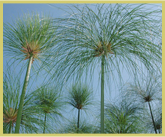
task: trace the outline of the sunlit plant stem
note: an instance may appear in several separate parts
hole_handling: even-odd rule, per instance
[[[20,126],[22,114],[23,106],[24,102],[25,94],[29,79],[31,67],[33,58],[32,54],[29,59],[29,61],[26,74],[23,87],[21,96],[20,101],[19,107],[18,111],[16,124],[15,133],[19,133]]]

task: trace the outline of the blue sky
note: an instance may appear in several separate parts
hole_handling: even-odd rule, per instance
[[[4,4],[3,7],[3,21],[4,23],[8,23],[12,24],[15,20],[16,19],[19,17],[23,16],[23,14],[27,13],[36,12],[40,14],[42,14],[42,13],[50,15],[52,17],[60,17],[65,16],[65,12],[59,9],[57,9],[59,8],[64,9],[67,9],[67,4]],[[5,64],[9,58],[4,58],[4,69],[5,71],[6,64]],[[128,78],[128,75],[125,73],[123,73],[124,77],[127,78]],[[98,84],[94,85],[94,87],[98,86],[96,85]],[[59,7],[57,8],[55,8],[55,7]],[[95,78],[96,79],[99,77]],[[99,82],[94,82],[97,83]],[[98,89],[97,87],[96,89]]]
[[[65,16],[65,13],[63,11],[53,7],[54,6],[61,8],[67,8],[65,4],[56,4],[52,5],[48,4],[4,4],[3,7],[3,23],[8,23],[12,24],[17,18],[23,16],[23,14],[34,12],[36,12],[40,14],[42,14],[42,13],[50,15],[52,17],[60,17]],[[30,79],[29,82],[27,90],[27,92],[31,92],[32,91],[41,85],[44,79],[42,76],[38,76],[40,77],[36,79]],[[77,110],[75,110],[71,107],[67,106],[64,108],[68,108],[65,111],[64,116],[67,118],[71,119],[77,117]],[[10,68],[13,73],[13,75],[18,75],[20,74],[20,70],[19,70],[23,65],[23,64],[27,63],[27,60],[23,61],[21,61],[19,65],[15,65],[15,67],[12,67]],[[97,82],[98,84],[97,78],[98,80],[98,75],[96,75],[96,84],[93,85],[94,90],[98,92],[94,92],[94,97],[100,99],[99,91],[97,87],[98,87]],[[7,69],[8,69],[8,66],[6,64],[9,60],[10,59],[6,57],[4,58],[3,59],[3,69],[5,73]],[[98,111],[98,110],[100,107],[98,103],[98,109],[93,109],[88,111],[90,111],[87,115],[93,115],[98,116],[93,112]],[[24,67],[24,69],[22,73],[21,74],[21,82],[23,83],[26,71],[26,67]],[[65,95],[66,90],[68,90],[69,86],[66,86],[63,92]],[[33,71],[32,69],[30,75],[33,76]],[[84,116],[82,115],[86,112],[81,112],[81,116]],[[52,125],[52,127],[55,126],[54,124],[50,122]],[[91,120],[92,122],[92,118],[91,116]],[[86,116],[86,114],[84,115]],[[96,102],[97,104],[97,101]]]
[[[64,12],[61,10],[53,7],[53,6],[58,7],[62,9],[67,9],[66,4],[4,4],[3,7],[3,21],[4,23],[8,23],[12,24],[13,21],[19,17],[23,16],[23,14],[27,13],[36,12],[42,14],[42,13],[50,15],[52,17],[60,17],[65,16],[65,12]],[[98,77],[96,73],[96,77],[95,80],[96,80],[93,88],[97,90],[98,88],[98,81],[96,79],[98,79]],[[9,58],[4,58],[4,69],[5,71],[6,63]],[[41,79],[37,82],[40,83],[41,83]],[[16,72],[17,72],[18,67],[17,65]],[[124,75],[128,75],[124,73],[123,75]],[[97,92],[99,95],[99,90]],[[24,78],[24,75],[21,77]],[[115,95],[116,93],[117,92],[113,93]],[[129,77],[127,76],[124,78]],[[109,93],[110,92],[106,93],[109,94]],[[31,72],[32,74],[32,71]]]
[[[20,17],[24,14],[22,13],[27,13],[36,12],[42,14],[42,13],[47,14],[48,14],[52,17],[61,17],[65,15],[65,14],[63,11],[53,7],[54,6],[64,9],[66,8],[66,4],[28,4],[4,4],[3,7],[3,22],[12,24],[12,21],[16,21],[14,20],[18,18],[16,17]],[[109,100],[115,99],[118,94],[120,93],[118,89],[122,88],[120,87],[115,88],[115,87],[112,82],[111,87],[111,93],[108,88],[106,88],[105,95],[105,102]],[[97,72],[99,69],[95,71],[94,78],[94,83],[92,86],[92,87],[94,91],[94,97],[98,100],[100,100],[100,88],[98,78],[99,80],[99,76]],[[38,87],[39,86],[42,84],[43,77],[39,77],[41,78],[37,79],[35,84],[32,82],[35,80],[30,81],[29,85],[33,90],[33,87],[36,88],[36,84],[35,86],[36,82]],[[133,80],[125,70],[123,68],[123,77],[125,82],[130,82]],[[6,68],[7,70],[7,67],[6,62],[10,59],[8,58],[4,58],[3,60],[4,64],[3,66],[4,72]],[[19,72],[18,68],[21,67],[21,63],[20,62],[20,66],[16,66],[14,71],[12,71],[18,74],[19,74]],[[22,73],[22,82],[24,78],[25,77],[25,73]],[[69,107],[68,112],[70,112],[70,108]],[[25,72],[25,71],[26,70],[22,71]],[[97,106],[99,107],[98,109],[101,107]],[[32,73],[31,76],[33,73],[32,71]],[[71,115],[73,114],[68,114]],[[67,86],[66,88],[68,88]]]
[[[40,14],[42,14],[42,13],[50,15],[52,17],[60,17],[65,16],[65,12],[63,12],[63,11],[53,7],[53,6],[58,7],[63,9],[67,9],[66,4],[24,4],[4,4],[3,7],[3,22],[12,24],[15,20],[16,19],[26,13],[36,12]],[[94,83],[92,86],[93,92],[94,90],[94,95],[93,95],[96,100],[95,102],[97,105],[97,107],[92,109],[88,114],[91,115],[97,116],[100,108],[99,102],[100,98],[100,84],[97,84],[101,81],[98,81],[100,76],[98,74],[99,68],[96,72],[95,70],[94,79]],[[41,85],[44,78],[42,76],[38,76],[40,77],[36,80],[37,79],[30,79],[28,87],[28,90],[31,91],[31,89],[34,89]],[[118,95],[118,91],[115,89],[113,84],[111,84],[111,88],[113,92],[109,92],[108,87],[107,90],[105,92],[105,102],[107,102],[107,100],[113,99]],[[65,117],[77,117],[77,111],[75,110],[72,111],[72,107],[69,108],[67,105],[67,111],[66,109]],[[12,67],[12,71],[14,75],[20,74],[18,73],[20,72],[19,69],[20,69],[22,65],[20,64],[23,64],[28,61],[26,60],[27,61],[22,61],[18,66]],[[5,58],[3,59],[4,61],[3,65],[4,73],[7,68],[6,63],[7,61],[8,63],[9,58]],[[127,81],[129,78],[128,74],[124,71],[123,75]],[[23,82],[25,75],[25,73],[26,67],[22,74],[22,79],[21,81]],[[63,92],[65,93],[65,92],[69,87],[70,86],[66,86]],[[33,74],[33,70],[31,70],[31,77]],[[91,117],[91,122],[93,119],[93,117]],[[82,114],[83,116],[83,111]],[[35,80],[35,84],[34,82]]]

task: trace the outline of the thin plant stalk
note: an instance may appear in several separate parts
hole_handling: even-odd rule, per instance
[[[80,109],[78,109],[78,115],[77,128],[77,134],[79,131],[79,126],[80,114]]]
[[[101,66],[101,133],[104,133],[104,71],[105,57],[106,56],[102,55]]]
[[[43,133],[45,133],[46,123],[46,114],[48,113],[45,113],[45,117],[44,124],[44,128]]]
[[[157,135],[157,132],[154,119],[151,108],[149,101],[148,104],[149,107],[152,120],[155,132]]]
[[[27,68],[27,70],[25,78],[23,87],[21,96],[20,101],[19,107],[18,111],[16,124],[15,133],[19,133],[20,126],[22,114],[23,106],[24,102],[25,94],[29,79],[31,67],[33,58],[33,56],[30,56],[29,61]]]
[[[21,82],[21,76],[19,72],[17,73],[9,66],[4,70],[3,75],[4,76],[3,81],[3,129],[4,127],[3,133],[15,133],[15,129],[18,111],[21,94],[23,86]],[[25,95],[24,103],[23,108],[21,121],[20,128],[20,133],[38,133],[38,129],[42,126],[43,128],[43,124],[42,125],[41,122],[43,123],[43,120],[41,121],[39,117],[41,115],[37,112],[39,112],[36,108],[36,107],[33,103],[34,100],[33,99],[32,100],[33,94],[26,91],[28,94]]]
[[[12,121],[10,121],[9,132],[10,133],[12,133]]]

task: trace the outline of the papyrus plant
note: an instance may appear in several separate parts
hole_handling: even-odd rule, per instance
[[[4,24],[4,34],[3,32],[4,40],[4,55],[11,57],[11,58],[14,62],[19,61],[27,61],[28,63],[26,67],[27,67],[26,73],[21,96],[18,110],[15,133],[19,133],[20,124],[21,122],[21,118],[23,107],[25,94],[29,79],[31,67],[34,63],[34,62],[38,62],[39,59],[41,63],[46,62],[47,57],[49,56],[50,50],[54,45],[53,43],[54,39],[52,37],[53,33],[54,35],[54,30],[52,20],[50,17],[46,16],[42,16],[38,14],[24,14],[23,16],[15,20],[16,21],[11,24],[7,23]]]
[[[55,50],[55,55],[58,54],[57,62],[55,62],[52,68],[56,68],[58,71],[51,70],[55,74],[51,76],[54,78],[56,77],[61,78],[66,81],[71,78],[77,78],[81,76],[86,76],[86,79],[94,76],[95,69],[99,73],[101,84],[100,88],[101,106],[101,133],[104,133],[104,92],[105,82],[108,86],[112,86],[107,79],[116,80],[118,75],[121,80],[123,67],[128,71],[129,75],[136,70],[142,71],[138,63],[143,64],[147,70],[158,69],[158,63],[161,63],[161,8],[156,8],[157,5],[137,4],[92,4],[90,5],[73,5],[67,12],[66,18],[60,18],[55,20],[55,22],[59,23],[58,28],[57,35],[58,39],[57,42],[57,46]]]

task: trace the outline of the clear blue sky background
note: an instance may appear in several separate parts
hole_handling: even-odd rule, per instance
[[[41,14],[44,13],[44,14],[48,14],[52,17],[60,17],[65,16],[65,12],[63,12],[63,11],[53,7],[54,6],[64,9],[67,9],[67,4],[50,4],[52,5],[48,4],[4,4],[3,7],[3,22],[6,23],[11,23],[12,25],[12,21],[16,21],[14,20],[18,18],[16,17],[20,17],[25,13],[37,12]],[[98,81],[97,80],[93,83],[95,83],[93,88],[97,91],[97,90],[99,91],[101,91],[97,89],[100,88],[96,85],[98,85]],[[4,58],[4,71],[6,68],[6,63],[9,58]],[[123,74],[125,78],[128,78],[128,75],[124,72]],[[115,95],[117,92],[112,93]],[[98,79],[98,78],[96,75],[96,78],[94,79]],[[96,93],[100,94],[98,92]],[[109,94],[109,93],[110,92],[106,93]],[[108,97],[107,95],[106,98]],[[97,75],[99,74],[95,74]],[[18,67],[17,68],[18,70]],[[24,76],[23,77],[24,79]],[[40,80],[41,82],[41,79]]]
[[[65,15],[65,14],[63,11],[53,7],[54,5],[63,9],[66,8],[66,4],[53,4],[53,6],[52,6],[49,4],[4,4],[3,7],[3,22],[6,23],[11,23],[12,25],[12,21],[13,21],[24,14],[22,13],[26,13],[37,12],[41,14],[41,13],[48,14],[52,17],[61,17]],[[99,83],[99,76],[97,72],[97,70],[95,74],[94,73],[95,78],[94,83],[92,87],[94,91],[94,96],[97,101],[96,101],[98,106],[97,108],[93,108],[97,111],[101,110],[100,109],[99,103],[98,103],[100,99],[100,87],[98,83]],[[120,93],[118,89],[122,88],[120,87],[115,88],[115,87],[112,82],[111,85],[111,91],[107,88],[106,87],[105,96],[105,104],[108,100],[112,100],[115,99],[118,95]],[[43,78],[41,76],[40,79],[37,79],[35,84],[31,80],[29,84],[31,88],[31,89],[36,88],[36,84],[37,82],[37,86],[40,86],[42,83]],[[131,82],[132,80],[132,79],[129,75],[124,69],[123,71],[123,77],[125,82]],[[67,113],[70,112],[71,108],[67,108],[69,109],[65,111],[68,112],[64,115],[67,117],[71,116],[74,117],[76,116],[77,118],[77,113],[73,111],[72,113]],[[9,59],[10,58],[4,58],[3,61],[3,66],[4,72],[7,68],[6,63]],[[20,65],[15,68],[16,70],[12,71],[18,74],[19,72],[18,68],[22,66]],[[26,73],[22,73],[22,81],[24,80],[25,74]],[[96,113],[93,115],[97,116],[98,114]],[[74,116],[73,113],[76,113]],[[89,114],[93,114],[92,112]],[[32,73],[31,74],[32,76]]]
[[[49,14],[52,17],[60,17],[65,16],[65,12],[63,12],[63,11],[53,7],[54,6],[64,9],[66,9],[67,4],[50,4],[52,5],[48,4],[4,4],[3,7],[3,21],[4,23],[8,23],[12,24],[12,21],[16,21],[14,20],[18,18],[16,17],[21,17],[24,13],[28,13],[35,12],[42,14],[43,13]],[[4,70],[5,68],[5,62],[6,62],[8,58],[4,58]]]
[[[49,4],[4,4],[3,7],[3,22],[12,24],[14,20],[21,16],[25,13],[27,13],[36,12],[42,14],[42,13],[47,14],[48,14],[52,17],[61,17],[65,15],[65,11],[64,13],[63,11],[53,7],[54,6],[64,9],[67,9],[66,4],[53,4],[52,6]],[[95,118],[99,115],[100,105],[99,106],[100,94],[100,85],[98,79],[99,81],[99,75],[97,71],[96,72],[94,75],[94,83],[92,87],[94,92],[95,104],[97,105],[94,109],[94,106],[88,114],[96,116]],[[111,83],[111,90],[114,92],[110,92],[108,88],[107,89],[105,92],[105,102],[107,102],[107,100],[114,99],[118,94],[118,93],[117,89],[113,88],[113,83]],[[41,85],[44,78],[42,77],[39,78],[34,80],[30,79],[28,87],[29,92],[30,91],[36,88]],[[69,118],[70,117],[77,117],[77,111],[71,111],[72,109],[72,107],[67,106],[68,109],[66,110],[65,117]],[[20,74],[19,73],[19,68],[21,68],[21,64],[25,62],[27,62],[27,59],[26,61],[22,61],[19,65],[14,68],[14,67],[11,68],[14,75]],[[4,73],[7,69],[6,62],[8,62],[9,58],[4,58],[3,61],[4,62],[3,65]],[[128,74],[124,71],[123,75],[126,80],[129,79]],[[21,81],[23,82],[25,75],[25,73],[26,67],[22,74],[22,79]],[[33,71],[31,69],[31,76],[33,75]],[[94,117],[91,117],[90,120],[92,121]],[[65,88],[63,92],[67,92],[65,90]]]

